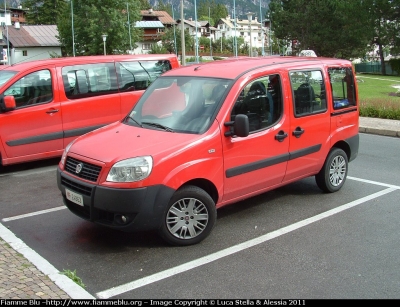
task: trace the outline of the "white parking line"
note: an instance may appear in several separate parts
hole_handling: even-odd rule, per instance
[[[59,207],[55,207],[55,208],[38,211],[31,213],[15,216],[14,217],[4,218],[3,217],[2,222],[7,222],[9,221],[16,220],[28,217],[34,216],[51,212],[62,210],[68,208],[65,206],[61,206]]]
[[[400,189],[400,186],[393,185],[379,182],[364,179],[348,176],[347,178],[351,180],[353,180],[366,183],[382,186],[396,189]]]
[[[144,286],[167,278],[190,270],[244,250],[265,242],[313,223],[341,212],[348,209],[384,195],[400,189],[399,186],[348,176],[347,179],[385,187],[386,189],[364,197],[296,223],[282,228],[259,237],[239,244],[189,262],[119,286],[96,293],[97,298],[101,298],[106,299]],[[88,293],[65,276],[60,274],[58,270],[19,239],[9,230],[0,223],[0,237],[12,246],[12,248],[22,254],[52,280],[69,295],[73,298],[94,298]],[[54,208],[2,219],[3,222],[6,222],[65,209],[65,205]]]
[[[398,190],[400,187],[391,187],[386,189],[359,199],[325,212],[304,220],[282,228],[259,237],[242,243],[203,257],[146,277],[103,291],[96,293],[97,298],[105,299],[124,293],[167,278],[190,270],[217,260],[265,242],[313,223],[368,201],[392,192]]]
[[[18,177],[23,177],[29,175],[39,174],[49,172],[56,171],[57,167],[58,166],[46,166],[48,167],[43,167],[39,170],[36,169],[19,171],[12,173],[8,173],[0,174],[0,177],[5,177],[9,176]]]
[[[0,237],[12,247],[16,251],[21,254],[40,270],[44,274],[49,277],[52,281],[68,294],[71,298],[76,299],[96,299],[93,296],[69,278],[61,273],[52,265],[48,261],[42,257],[37,253],[26,245],[23,241],[18,238],[8,229],[0,223]]]
[[[7,222],[20,219],[38,215],[56,211],[65,209],[68,207],[64,206],[59,206],[61,207],[55,207],[55,208],[38,211],[26,214],[11,217],[5,218],[2,219],[2,222]],[[355,177],[348,176],[347,179],[371,184],[396,189],[400,189],[400,186],[393,185],[374,181],[364,179]]]

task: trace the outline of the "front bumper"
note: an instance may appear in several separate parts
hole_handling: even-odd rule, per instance
[[[64,203],[71,212],[84,219],[104,226],[128,232],[157,229],[159,228],[162,222],[162,217],[169,201],[175,191],[167,186],[162,185],[158,185],[134,189],[117,189],[109,188],[80,181],[57,168],[57,185],[62,194]],[[66,188],[78,194],[82,195],[84,206],[77,205],[66,198]]]

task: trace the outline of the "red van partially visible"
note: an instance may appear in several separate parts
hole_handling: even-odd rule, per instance
[[[0,166],[60,156],[65,146],[78,136],[123,118],[132,108],[149,85],[162,73],[180,66],[176,56],[168,54],[158,55],[131,55],[89,56],[61,58],[28,62],[18,64],[0,66]]]
[[[218,208],[265,192],[309,176],[315,176],[316,183],[323,192],[337,192],[346,182],[349,162],[357,157],[359,146],[359,108],[357,86],[351,62],[339,59],[290,57],[263,57],[225,60],[182,67],[168,72],[161,76],[149,87],[129,114],[124,119],[80,137],[66,147],[58,167],[57,180],[64,202],[71,212],[84,219],[108,227],[124,231],[157,230],[167,242],[177,245],[197,244],[209,235],[215,223]]]

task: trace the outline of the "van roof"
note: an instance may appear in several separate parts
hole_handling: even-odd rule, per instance
[[[238,57],[204,63],[196,63],[181,67],[177,69],[166,72],[163,76],[189,76],[210,77],[214,77],[228,79],[234,79],[240,75],[248,71],[254,70],[258,68],[270,66],[272,69],[277,67],[282,68],[291,68],[295,67],[298,69],[309,67],[313,64],[324,64],[344,66],[344,65],[348,66],[351,62],[347,60],[327,58],[317,57],[306,57],[284,56],[269,56],[265,57]]]
[[[155,60],[172,59],[177,58],[175,54],[145,54],[141,55],[115,55],[83,56],[71,57],[55,58],[39,60],[30,61],[9,65],[0,65],[0,70],[7,70],[20,71],[43,65],[53,64],[54,65],[71,65],[84,64],[104,62],[110,62],[116,60],[120,61],[137,60]]]

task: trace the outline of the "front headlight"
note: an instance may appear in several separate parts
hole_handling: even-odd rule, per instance
[[[65,165],[65,161],[69,150],[72,145],[75,142],[73,141],[69,143],[64,150],[61,158],[61,164],[64,166]]]
[[[150,175],[152,169],[153,161],[151,156],[145,156],[141,157],[138,157],[120,161],[113,165],[107,177],[106,181],[113,182],[133,182],[142,180],[146,178]]]

